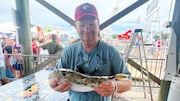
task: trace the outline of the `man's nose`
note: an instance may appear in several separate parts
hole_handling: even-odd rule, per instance
[[[89,31],[90,30],[90,26],[87,24],[86,26],[85,24],[84,31]]]

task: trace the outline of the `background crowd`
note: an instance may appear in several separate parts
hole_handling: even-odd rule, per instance
[[[0,55],[1,55],[0,60],[0,85],[2,85],[7,84],[10,78],[17,79],[22,78],[24,74],[23,71],[22,59],[21,54],[21,44],[17,43],[16,38],[17,37],[12,36],[2,35],[2,36],[0,39],[1,44],[0,45],[1,48],[0,49],[1,50]],[[37,37],[32,37],[32,55],[36,55],[41,53],[41,47],[43,50],[47,50],[48,54],[50,55],[54,54],[59,51],[63,49],[62,43],[61,42],[61,38],[58,38],[56,34],[50,34],[44,39],[39,40]],[[34,56],[34,61],[37,61],[38,59],[38,58]],[[55,67],[55,64],[54,65]]]

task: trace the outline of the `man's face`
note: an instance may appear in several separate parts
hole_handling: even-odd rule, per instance
[[[83,42],[90,43],[94,42],[94,41],[98,40],[99,27],[99,23],[98,19],[94,18],[96,17],[88,16],[86,16],[84,17],[79,20],[75,22],[75,26],[80,38]]]

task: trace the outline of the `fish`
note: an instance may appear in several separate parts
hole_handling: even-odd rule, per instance
[[[79,92],[89,92],[94,90],[94,87],[98,87],[101,83],[106,82],[110,80],[126,80],[130,77],[126,74],[117,74],[110,76],[91,76],[87,75],[74,71],[70,69],[60,68],[61,69],[56,69],[50,72],[49,77],[48,76],[49,81],[56,79],[54,78],[59,78],[60,80],[61,81],[57,84],[59,84],[65,80],[71,83],[72,84],[71,89],[71,90]]]

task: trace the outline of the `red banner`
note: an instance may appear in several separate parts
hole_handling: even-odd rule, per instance
[[[35,27],[37,27],[38,35],[38,39],[43,39],[44,38],[44,34],[42,29],[38,26]]]

